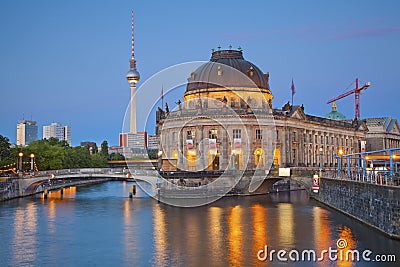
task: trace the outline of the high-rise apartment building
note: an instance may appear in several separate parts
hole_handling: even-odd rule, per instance
[[[37,123],[36,121],[24,120],[20,120],[17,125],[16,142],[17,145],[27,146],[30,142],[38,140],[38,128]]]
[[[134,149],[144,150],[147,149],[147,132],[139,132],[135,133],[121,133],[120,136],[120,146],[122,147],[126,147]]]
[[[71,127],[69,126],[64,126],[60,123],[54,122],[47,126],[43,126],[43,139],[47,139],[52,138],[50,137],[56,138],[61,141],[63,140],[66,141],[71,147]]]

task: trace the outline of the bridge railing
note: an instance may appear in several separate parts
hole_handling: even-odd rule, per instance
[[[84,174],[127,174],[129,171],[129,169],[123,168],[82,168],[80,169],[67,169],[53,170],[41,171],[30,173],[19,174],[19,175],[8,176],[9,180],[11,178],[26,178],[39,177],[55,175],[63,175]]]
[[[348,180],[374,184],[379,185],[381,185],[400,186],[400,179],[398,174],[395,175],[394,179],[392,179],[390,172],[386,171],[369,171],[365,174],[366,173],[351,172],[350,176],[349,176],[347,171],[343,171],[339,174],[336,172],[327,172],[323,173],[322,177],[330,178],[335,179]]]

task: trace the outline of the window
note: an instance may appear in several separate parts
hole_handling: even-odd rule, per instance
[[[209,131],[209,139],[217,139],[218,137],[218,130],[216,129],[212,129],[210,130]]]
[[[292,135],[292,142],[296,142],[296,132],[293,132]]]
[[[292,149],[292,163],[295,164],[296,164],[296,149]]]
[[[237,106],[236,99],[232,97],[231,100],[231,108],[236,108]]]
[[[262,140],[262,130],[260,129],[256,129],[255,134],[256,132],[256,140]]]
[[[241,129],[233,129],[233,138],[241,138]]]
[[[323,137],[322,134],[320,140],[321,138],[321,144],[323,144]]]
[[[172,141],[175,142],[177,141],[177,134],[178,133],[174,132],[172,134]]]
[[[276,130],[276,139],[279,139],[279,132],[280,131]]]
[[[195,132],[191,130],[187,131],[187,139],[195,139]]]

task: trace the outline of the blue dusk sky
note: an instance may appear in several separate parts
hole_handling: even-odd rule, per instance
[[[391,116],[399,119],[400,29],[400,1],[319,1],[153,1],[57,0],[17,1],[5,0],[0,2],[0,134],[6,136],[15,144],[16,122],[23,117],[38,121],[40,138],[43,126],[55,121],[72,127],[72,144],[77,145],[82,141],[108,141],[110,145],[117,145],[130,95],[129,86],[125,78],[129,65],[131,38],[131,8],[135,10],[135,53],[141,78],[138,88],[150,77],[168,67],[184,62],[209,60],[212,48],[242,47],[246,59],[254,63],[264,72],[269,72],[274,107],[280,107],[291,99],[291,82],[293,77],[296,89],[294,104],[304,104],[306,113],[324,117],[332,108],[326,101],[354,87],[354,81],[357,76],[361,82],[371,82],[371,87],[361,95],[361,117]],[[348,118],[354,118],[354,95],[337,102],[338,108]],[[138,104],[138,130],[144,130],[147,111],[143,112]],[[155,96],[143,91],[137,99],[138,103],[152,102]],[[166,102],[176,102],[179,94],[166,95]],[[156,91],[161,91],[161,85],[155,85]],[[183,74],[184,78],[189,76],[189,72]]]

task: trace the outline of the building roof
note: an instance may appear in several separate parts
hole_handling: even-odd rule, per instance
[[[293,106],[288,103],[283,106],[282,109],[273,109],[273,114],[275,119],[284,118],[289,118],[308,121],[323,124],[330,127],[340,127],[350,129],[358,129],[362,130],[365,128],[363,120],[356,121],[350,120],[334,120],[326,118],[310,115],[304,113],[304,106]]]
[[[187,88],[187,92],[192,90],[222,87],[239,87],[269,89],[268,78],[268,73],[264,74],[259,68],[252,63],[244,59],[242,51],[232,50],[219,50],[213,52],[210,61],[202,65],[193,72],[192,73],[188,80]],[[241,72],[237,72],[238,69]]]
[[[341,113],[337,111],[337,107],[335,102],[333,102],[332,107],[332,111],[325,116],[325,118],[333,120],[346,120],[346,116]]]
[[[384,117],[380,118],[366,118],[365,121],[367,126],[370,131],[378,131],[391,132],[393,131],[398,132],[399,128],[397,120],[390,117]]]

